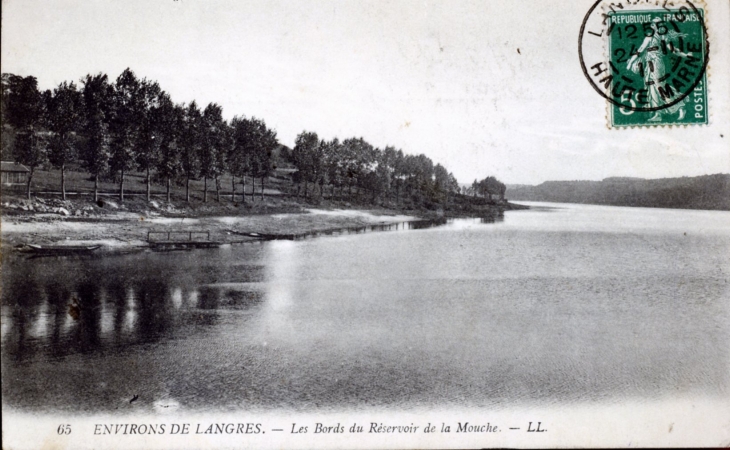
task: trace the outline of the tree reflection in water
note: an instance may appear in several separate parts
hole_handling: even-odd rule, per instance
[[[258,289],[245,293],[239,285],[232,289],[205,285],[211,276],[211,264],[202,265],[187,255],[176,254],[171,258],[167,255],[143,254],[116,258],[89,259],[65,258],[23,259],[11,256],[4,256],[2,279],[3,330],[2,343],[4,358],[20,364],[37,358],[55,360],[74,354],[125,350],[131,346],[154,343],[186,333],[215,325],[219,319],[219,309],[255,308],[262,299]],[[247,280],[261,278],[262,266],[248,264],[239,276]],[[210,259],[213,252],[202,255]]]

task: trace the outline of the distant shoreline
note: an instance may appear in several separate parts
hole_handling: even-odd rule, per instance
[[[714,174],[692,177],[649,179],[613,177],[598,181],[575,180],[571,181],[549,181],[536,185],[507,185],[506,196],[515,201],[538,201],[560,203],[587,204],[610,206],[643,207],[703,210],[730,210],[730,174]]]

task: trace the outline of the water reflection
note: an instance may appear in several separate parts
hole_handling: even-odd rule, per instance
[[[101,341],[100,336],[100,321],[101,317],[100,312],[100,286],[89,281],[85,281],[78,286],[76,290],[77,297],[74,298],[69,306],[69,310],[68,314],[76,321],[76,325],[73,329],[70,341],[81,352],[88,352],[93,350],[99,346]]]
[[[3,254],[2,328],[3,376],[3,405],[42,410],[111,411],[128,406],[132,395],[140,394],[133,407],[156,411],[169,407],[223,410],[289,408],[306,410],[368,407],[473,406],[492,410],[506,404],[560,403],[638,397],[649,400],[676,394],[726,396],[730,388],[727,341],[729,317],[727,278],[730,232],[703,235],[692,228],[680,233],[658,227],[646,233],[609,232],[598,222],[586,230],[587,217],[576,230],[576,214],[558,210],[550,213],[515,213],[517,220],[504,216],[387,225],[383,229],[418,232],[367,233],[372,227],[344,232],[334,238],[271,241],[257,244],[177,253],[149,253],[97,259],[22,259]],[[650,223],[650,218],[632,217],[633,221]]]
[[[255,308],[262,300],[262,290],[237,287],[212,287],[199,282],[230,277],[236,281],[262,278],[263,267],[255,264],[239,265],[232,272],[228,266],[217,268],[211,264],[197,264],[199,260],[210,262],[210,255],[200,254],[172,259],[149,254],[99,260],[84,260],[76,258],[28,259],[4,255],[2,279],[3,286],[2,295],[3,321],[2,344],[4,357],[9,356],[18,364],[38,359],[58,359],[74,354],[96,353],[173,339],[187,328],[209,327],[218,323],[220,310]]]
[[[297,247],[290,241],[274,241],[261,248],[249,247],[245,250],[227,247],[216,251],[197,251],[174,255],[139,254],[105,258],[58,257],[48,258],[30,258],[8,253],[3,254],[2,291],[2,335],[3,353],[18,364],[36,359],[61,359],[73,354],[86,354],[159,342],[165,339],[173,339],[190,327],[197,331],[219,324],[222,310],[256,310],[267,297],[269,305],[265,311],[280,311],[296,297]],[[442,219],[380,224],[323,231],[294,237],[300,239],[326,235],[345,235],[384,231],[418,230],[442,226],[452,220]]]

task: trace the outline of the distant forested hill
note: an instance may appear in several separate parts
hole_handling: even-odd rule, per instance
[[[526,185],[507,185],[506,196],[509,200],[518,200],[627,206],[696,209],[730,210],[730,174],[715,174],[695,177],[651,179],[613,177],[598,181],[548,181],[536,186]]]

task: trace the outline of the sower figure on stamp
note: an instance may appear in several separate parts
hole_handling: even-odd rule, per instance
[[[660,83],[665,81],[668,77],[667,65],[672,54],[676,57],[691,57],[692,53],[682,53],[675,42],[679,38],[686,37],[686,33],[680,33],[668,28],[665,22],[660,18],[655,18],[650,24],[651,35],[645,37],[642,44],[627,62],[627,69],[642,76],[648,92],[648,103],[653,108],[661,107],[663,95],[660,91]],[[655,111],[649,121],[658,122],[662,121],[662,115],[679,113],[678,120],[682,120],[686,114],[685,105],[688,101],[687,96],[684,99],[669,107]]]

